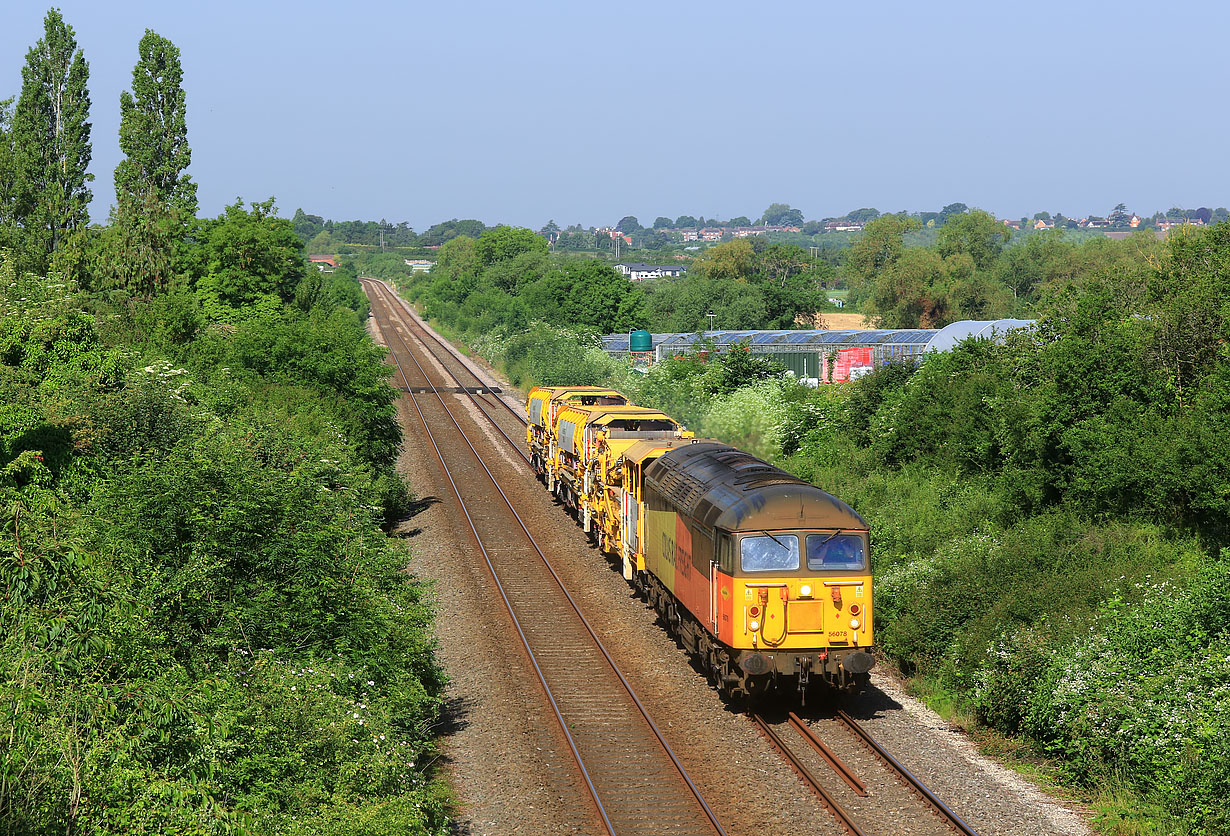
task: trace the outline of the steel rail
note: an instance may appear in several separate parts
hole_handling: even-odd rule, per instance
[[[908,786],[913,790],[937,813],[945,820],[952,829],[963,836],[979,836],[976,832],[934,794],[902,764],[869,735],[866,730],[843,710],[838,709],[836,715],[874,755],[890,769],[904,779]]]
[[[725,836],[725,831],[641,701],[568,591],[556,571],[472,443],[421,365],[401,336],[397,335],[407,353],[434,392],[442,407],[488,477],[575,614],[651,731],[654,738],[672,763],[716,834]],[[499,578],[492,560],[483,544],[463,499],[414,395],[410,393],[411,399],[466,518],[504,602],[538,674],[540,682],[547,693],[558,720],[563,728],[609,831],[610,821],[594,787],[544,675]],[[409,383],[399,361],[393,356],[394,361],[408,390]]]
[[[795,712],[791,711],[788,715],[789,722],[812,747],[824,759],[837,775],[843,779],[857,795],[865,798],[868,794],[866,788],[851,768],[833,753],[827,745],[817,737]]]
[[[751,713],[750,717],[769,741],[790,763],[795,770],[821,799],[837,821],[853,836],[866,836],[851,817],[824,788],[807,767],[763,718],[759,714]]]
[[[522,449],[522,445],[511,437],[484,406],[484,402],[479,400],[467,391],[476,406],[488,420],[495,430],[502,435],[521,458],[527,463],[531,462],[530,456]],[[402,316],[400,321],[412,323],[414,330],[430,337],[447,353],[455,359],[455,351],[411,316]],[[405,301],[383,283],[373,279],[365,279],[375,285],[385,297],[392,296],[401,306],[405,306]],[[521,422],[524,427],[529,422],[501,398],[496,397],[496,401]],[[458,377],[445,364],[441,363],[444,370],[463,391],[467,389]],[[416,332],[419,341],[438,361],[440,356],[430,349]],[[487,389],[485,384],[471,370],[467,369],[474,378]],[[387,307],[394,308],[386,300]]]
[[[465,362],[458,357],[455,349],[412,316],[408,320],[413,323],[415,329],[428,337],[464,368],[484,388],[491,389]],[[367,281],[378,286],[383,293],[393,296],[402,307],[407,307],[406,302],[384,281],[370,277],[361,277],[359,281]],[[491,396],[511,415],[523,425],[528,425],[528,420],[516,409],[492,391]],[[446,366],[445,370],[459,386],[465,386],[454,372]],[[435,356],[439,359],[439,355],[432,351]]]
[[[563,733],[586,786],[607,832],[612,836],[617,836],[616,832],[594,785],[562,713],[514,610],[461,495],[452,474],[447,465],[414,394],[409,391],[409,383],[401,363],[391,350],[389,355],[406,385],[407,391],[429,441],[471,530],[473,537],[483,556],[498,591],[532,665],[559,726]]]
[[[467,436],[442,396],[431,381],[425,370],[403,342],[403,346],[433,390],[441,405],[497,491],[545,566],[548,570],[571,607],[646,722],[651,730],[655,738],[674,765],[717,833],[724,834],[723,829],[683,766],[648,713],[644,706],[583,614],[535,539],[477,450]],[[477,531],[452,478],[450,473],[449,480],[477,539]],[[486,562],[498,586],[499,582],[495,575],[495,569],[485,549],[480,543]],[[424,416],[418,408],[417,400],[412,396],[425,429],[431,435]],[[433,445],[443,467],[447,468],[433,438]],[[501,593],[510,609],[510,614],[516,622],[516,616],[512,612],[511,605],[501,588]],[[524,639],[524,634],[518,625],[518,629]]]

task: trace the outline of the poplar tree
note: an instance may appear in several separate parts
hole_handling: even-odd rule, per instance
[[[12,112],[13,98],[0,101],[0,250],[9,250],[14,246],[16,230],[14,211],[14,189],[15,183],[13,139],[12,134]]]
[[[119,95],[119,145],[125,156],[116,168],[116,200],[109,225],[97,241],[93,270],[99,286],[146,298],[169,291],[181,264],[187,236],[197,216],[197,185],[183,171],[193,159],[188,144],[183,74],[178,47],[154,31],[146,30],[138,45],[138,60],[133,69],[133,89]]]
[[[80,255],[80,240],[89,224],[88,205],[93,195],[86,184],[94,179],[87,171],[91,156],[88,83],[89,69],[71,28],[55,8],[46,13],[44,36],[29,51],[22,71],[23,83],[12,121],[14,189],[13,215],[19,228],[21,269],[45,274],[55,253],[58,264],[71,274]]]
[[[187,142],[186,111],[179,50],[169,40],[147,29],[138,46],[139,58],[133,70],[132,90],[121,93],[120,146],[126,157],[115,168],[116,205],[111,216],[112,224],[100,241],[95,272],[103,285],[146,297],[167,291],[174,279],[177,257],[197,210],[196,185],[184,171],[192,156]]]
[[[191,162],[191,152],[187,140],[185,95],[182,85],[183,75],[179,49],[171,42],[148,28],[139,43],[139,59],[133,70],[132,90],[121,93],[120,147],[126,156],[115,169],[116,200],[121,205],[131,197],[137,206],[144,204],[147,195],[152,195],[157,202],[175,210],[185,219],[195,217],[197,209],[196,185],[184,171]]]

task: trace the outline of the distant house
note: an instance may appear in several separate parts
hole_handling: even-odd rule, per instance
[[[1045,230],[1054,229],[1054,222],[1050,220],[1038,219],[1033,223],[1033,229],[1038,230]]]
[[[717,228],[710,227],[699,230],[699,239],[706,241],[720,241],[725,231],[724,228]]]
[[[404,259],[405,265],[411,268],[411,272],[428,272],[433,268],[436,262],[425,259]]]
[[[1017,221],[1006,219],[1002,221],[1005,226],[1015,230],[1021,230],[1021,225],[1020,221]]]
[[[335,268],[339,265],[336,256],[319,254],[311,254],[307,256],[309,262],[317,266],[318,270],[324,271],[326,267]]]
[[[631,246],[632,240],[630,235],[622,233],[611,227],[605,227],[596,229],[596,233],[607,235],[611,240],[620,239]]]
[[[1175,219],[1168,218],[1157,221],[1155,226],[1159,231],[1166,232],[1173,228],[1186,225],[1197,226],[1204,226],[1204,222],[1198,218],[1193,218]]]
[[[837,221],[830,221],[825,223],[825,232],[860,232],[864,230],[864,223],[845,220],[839,220]]]
[[[615,268],[632,281],[639,281],[647,279],[669,276],[675,277],[685,275],[686,267],[679,265],[654,265],[636,262],[638,263],[617,263]]]

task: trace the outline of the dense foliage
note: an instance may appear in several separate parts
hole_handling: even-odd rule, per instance
[[[84,234],[84,178],[52,182],[88,159],[84,61],[64,20],[52,11],[43,42],[30,55],[18,110],[0,109],[0,482],[0,832],[16,834],[243,833],[329,834],[438,833],[446,827],[444,790],[431,769],[442,682],[429,640],[430,611],[420,586],[405,574],[405,546],[386,532],[409,511],[409,493],[394,468],[400,440],[385,357],[364,332],[366,306],[354,272],[310,270],[290,221],[278,218],[272,202],[230,205],[218,219],[196,219],[194,185],[182,171],[189,161],[177,49],[151,31],[141,40],[132,93],[122,97],[121,144],[127,157],[116,171],[118,207],[108,227]],[[52,136],[55,143],[13,151],[26,130]]]
[[[532,321],[589,328],[601,332],[628,330],[643,325],[643,293],[608,265],[597,261],[552,258],[545,239],[528,230],[500,226],[488,230],[476,239],[462,235],[447,242],[438,250],[437,263],[431,273],[411,277],[408,287],[425,305],[432,316],[447,326],[462,328],[475,335],[498,331],[508,334],[522,330]]]
[[[811,327],[815,313],[830,307],[823,295],[824,282],[832,278],[833,268],[796,246],[741,239],[714,247],[691,265],[685,277],[632,284],[604,261],[548,253],[546,239],[529,230],[499,226],[486,231],[476,239],[463,235],[441,246],[433,271],[404,278],[403,286],[440,324],[472,336],[517,338],[532,323],[596,333],[613,333],[651,326],[656,330],[685,331],[707,329],[711,322],[719,328],[777,327]]]
[[[1162,248],[1152,230],[1142,230],[1125,240],[1111,240],[1102,236],[1081,240],[1060,230],[1021,236],[984,211],[976,210],[951,215],[939,230],[927,230],[926,241],[910,241],[919,231],[917,219],[890,214],[873,219],[852,243],[839,275],[850,290],[849,304],[887,328],[940,327],[961,319],[987,320],[1007,317],[1034,318],[1059,294],[1067,292],[1067,283],[1113,267],[1135,270]]]
[[[995,252],[1003,238],[972,224],[926,258],[965,259],[1012,285],[1039,313],[1038,325],[999,342],[970,341],[919,366],[893,364],[852,383],[808,390],[745,352],[671,359],[639,375],[580,334],[539,324],[509,337],[488,336],[472,344],[526,382],[612,384],[642,404],[666,409],[696,430],[756,451],[839,495],[870,519],[876,556],[878,637],[884,652],[926,694],[989,728],[1022,741],[1067,781],[1088,788],[1108,833],[1230,833],[1222,799],[1230,789],[1230,748],[1222,731],[1230,720],[1230,296],[1230,224],[1173,233],[1164,244],[1149,237],[1079,242],[1050,238]],[[875,282],[906,252],[898,229],[852,259]],[[454,326],[463,331],[467,297],[457,296]]]
[[[0,662],[7,684],[0,693],[4,737],[14,742],[0,754],[0,812],[8,832],[252,832],[349,831],[359,823],[430,831],[440,824],[442,804],[424,776],[441,681],[426,640],[427,608],[401,571],[405,554],[380,528],[404,512],[407,492],[392,470],[398,439],[386,366],[352,310],[331,305],[265,307],[237,326],[207,320],[186,296],[100,320],[88,310],[91,300],[44,282],[15,281],[10,269],[0,325],[0,486],[5,563]],[[178,319],[194,315],[202,326],[186,341]]]

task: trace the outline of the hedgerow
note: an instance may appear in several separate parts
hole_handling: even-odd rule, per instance
[[[404,573],[405,546],[381,530],[401,514],[409,493],[393,468],[399,441],[387,368],[350,310],[300,310],[279,302],[258,327],[202,321],[189,338],[163,320],[183,322],[184,304],[116,313],[108,301],[12,271],[0,277],[0,735],[0,829],[7,833],[440,833],[446,825],[448,796],[434,772],[434,734],[443,683],[429,637],[431,610],[423,589]]]

